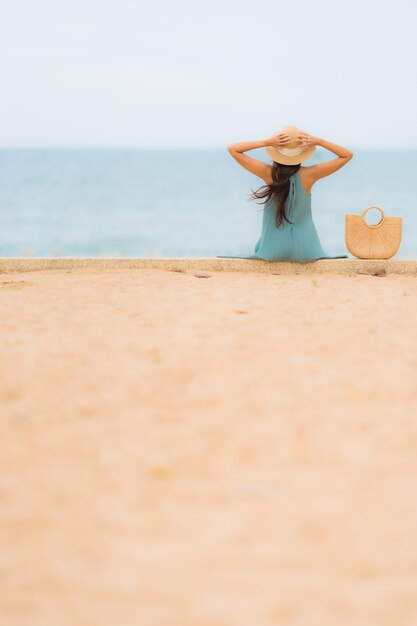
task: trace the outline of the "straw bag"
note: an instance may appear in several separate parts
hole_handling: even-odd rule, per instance
[[[376,205],[370,205],[363,211],[362,215],[345,215],[345,241],[348,251],[353,255],[361,259],[388,259],[395,255],[399,248],[402,236],[402,217],[386,217],[382,209]],[[372,225],[368,224],[365,220],[365,215],[372,208],[378,208],[382,215],[382,219],[378,224]]]

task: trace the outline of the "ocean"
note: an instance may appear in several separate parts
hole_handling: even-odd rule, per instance
[[[101,256],[130,257],[213,257],[217,255],[252,254],[261,229],[262,203],[249,199],[250,190],[264,185],[263,181],[239,166],[225,149],[139,150],[128,149],[108,150],[42,150],[0,149],[0,256],[71,256],[78,257]],[[349,254],[344,242],[345,214],[360,214],[367,206],[377,204],[389,216],[403,216],[403,234],[401,246],[395,258],[417,258],[417,200],[412,183],[417,172],[417,150],[354,150],[354,157],[347,165],[332,175],[317,181],[312,190],[312,215],[323,249],[330,255]],[[320,147],[306,165],[334,158],[333,154]],[[270,163],[268,155],[262,149],[249,152],[251,156]],[[377,209],[368,212],[368,222],[375,224],[381,219]]]

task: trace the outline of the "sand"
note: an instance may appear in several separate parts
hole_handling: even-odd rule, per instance
[[[79,269],[0,274],[0,623],[6,626],[308,626],[414,626],[417,622],[417,276],[279,275],[219,272]]]

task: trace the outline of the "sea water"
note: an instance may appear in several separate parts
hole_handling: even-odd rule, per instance
[[[260,233],[263,207],[260,200],[249,200],[249,193],[265,184],[262,180],[241,167],[224,148],[216,149],[144,150],[0,150],[0,256],[108,256],[131,257],[212,257],[218,255],[252,254]],[[316,182],[312,189],[312,215],[323,249],[330,255],[349,254],[344,241],[345,214],[360,214],[369,205],[379,205],[387,216],[401,216],[403,220],[403,238],[396,258],[417,258],[417,203],[414,185],[417,168],[417,150],[355,150],[354,158],[337,172]],[[334,158],[333,154],[320,147],[306,165]],[[264,149],[250,151],[250,156],[270,162]],[[376,224],[381,216],[376,209],[368,212],[368,222]]]

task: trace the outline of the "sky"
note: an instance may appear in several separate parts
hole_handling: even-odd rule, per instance
[[[184,0],[18,0],[3,2],[0,29],[0,114],[3,121],[0,147],[145,148],[221,148],[230,143],[268,138],[288,124],[350,148],[417,148],[417,35],[417,3],[413,0]]]

